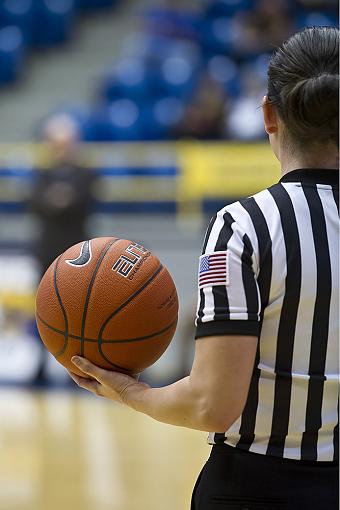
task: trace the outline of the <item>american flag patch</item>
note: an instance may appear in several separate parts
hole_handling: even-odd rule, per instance
[[[224,285],[229,285],[229,277],[227,264],[228,262],[228,252],[216,252],[210,255],[202,255],[200,258],[199,271],[198,282],[199,288],[211,286]]]

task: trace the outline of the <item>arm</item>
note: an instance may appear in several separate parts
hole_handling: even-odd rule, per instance
[[[197,337],[194,362],[189,376],[163,388],[149,388],[128,376],[103,370],[82,359],[76,366],[95,380],[90,380],[73,376],[78,385],[99,395],[123,402],[135,410],[146,414],[159,421],[167,423],[205,431],[225,432],[241,414],[246,402],[253,370],[259,331],[260,305],[253,246],[249,238],[226,209],[220,212],[211,224],[205,244],[204,254],[201,258],[199,283],[200,295],[197,318]],[[242,207],[235,205],[239,215],[246,214]],[[210,254],[218,255],[217,270],[213,256],[210,260]]]
[[[84,373],[84,378],[70,374],[79,386],[97,394],[122,403],[157,420],[162,422],[204,431],[225,432],[240,415],[245,405],[254,364],[257,345],[257,338],[252,336],[217,336],[197,340],[194,361],[190,375],[168,386],[161,388],[150,388],[145,385],[126,375],[101,369],[84,359],[78,358],[78,363],[74,357],[73,361]],[[86,379],[86,374],[94,379]]]

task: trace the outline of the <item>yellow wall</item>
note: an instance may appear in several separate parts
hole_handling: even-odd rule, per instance
[[[236,197],[254,194],[279,180],[280,168],[268,144],[237,144],[217,143],[195,144],[181,144],[178,154],[182,172],[180,191],[183,199],[195,200],[203,198],[222,198],[226,196]]]

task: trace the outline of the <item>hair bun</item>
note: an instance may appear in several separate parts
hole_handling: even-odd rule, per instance
[[[291,132],[300,138],[307,134],[311,135],[313,131],[323,134],[323,138],[338,136],[339,96],[339,75],[324,73],[317,76],[301,80],[295,85],[287,95],[287,110],[286,110]]]
[[[275,105],[280,116],[284,123],[293,144],[298,144],[304,148],[316,144],[338,144],[339,127],[338,123],[339,109],[339,30],[333,27],[311,27],[297,33],[286,41],[273,55],[269,65],[268,74],[268,97],[271,103]]]

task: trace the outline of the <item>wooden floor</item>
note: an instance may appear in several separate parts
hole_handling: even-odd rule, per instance
[[[34,393],[26,391],[1,389],[0,394],[0,510],[188,510],[191,492],[198,473],[209,453],[209,448],[206,444],[206,434],[160,424],[144,416],[104,400],[77,391],[73,393],[64,392]]]

